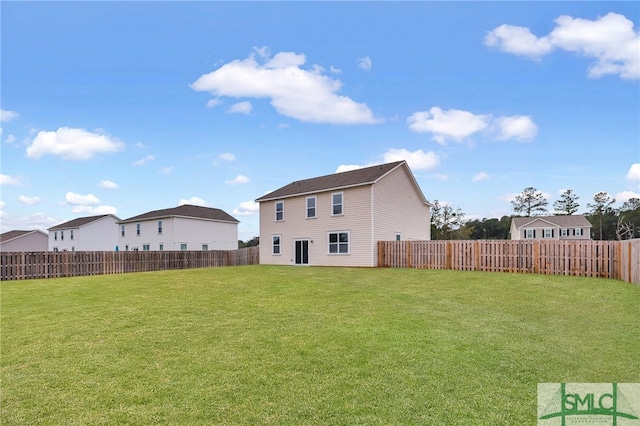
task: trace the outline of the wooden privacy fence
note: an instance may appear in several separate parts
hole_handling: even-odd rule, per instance
[[[525,240],[515,241],[508,240],[412,241],[378,241],[378,267],[387,267],[437,269],[531,273],[613,278],[640,284],[640,239],[621,241],[556,241]]]
[[[179,269],[227,266],[250,265],[259,263],[259,249],[258,246],[228,251],[219,250],[209,251],[127,251],[43,252],[0,252],[0,280],[9,280],[67,277]]]

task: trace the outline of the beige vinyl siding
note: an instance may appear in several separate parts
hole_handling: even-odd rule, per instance
[[[293,197],[284,199],[284,221],[275,222],[275,201],[265,201],[260,203],[260,232],[261,236],[260,253],[261,264],[294,265],[295,240],[309,240],[309,265],[338,266],[368,266],[370,257],[370,198],[370,185],[337,191],[330,191]],[[329,232],[349,232],[350,254],[328,254]],[[331,195],[336,192],[343,192],[343,215],[332,216]],[[306,218],[306,199],[311,195],[317,195],[316,218]],[[272,235],[281,235],[281,255],[272,255]]]
[[[379,180],[373,187],[373,195],[374,215],[373,219],[374,227],[373,234],[374,248],[378,249],[374,242],[384,240],[394,240],[397,233],[401,233],[401,240],[430,240],[430,208],[424,201],[416,189],[412,180],[408,175],[404,167],[399,167]]]

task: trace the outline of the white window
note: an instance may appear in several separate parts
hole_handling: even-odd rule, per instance
[[[54,252],[58,252],[59,250],[59,248],[58,247],[54,247],[53,250]]]
[[[316,204],[317,200],[316,196],[306,197],[306,207],[307,211],[306,216],[308,218],[316,218]]]
[[[63,240],[64,240],[64,231],[61,231],[60,235],[60,239]]]
[[[74,231],[72,230],[70,230],[70,240],[73,240],[74,238]]]
[[[143,251],[150,251],[150,245],[148,244],[143,244]]]
[[[187,249],[187,244],[185,243],[181,243],[180,248],[181,251],[186,251]]]
[[[275,255],[280,255],[281,253],[281,236],[279,235],[273,235],[272,240],[272,254]]]
[[[553,238],[553,230],[551,229],[544,229],[543,234],[543,238]]]
[[[202,251],[208,251],[208,244],[202,244]]]
[[[343,213],[343,193],[341,192],[339,193],[333,193],[331,197],[332,197],[332,215],[342,215]]]
[[[396,233],[395,236],[395,240],[397,241],[401,241],[401,235],[400,233]]]
[[[564,229],[561,229],[561,235],[562,237],[566,237],[569,236],[569,231],[570,230],[562,228]]]
[[[579,236],[583,235],[582,232],[583,231],[582,228],[575,228],[573,234],[575,236]]]
[[[56,242],[58,238],[58,234],[56,230],[54,233],[54,239]]]
[[[124,237],[125,235],[125,225],[121,225],[121,236]]]
[[[279,201],[275,203],[275,220],[278,221],[283,221],[284,219],[284,201]]]
[[[349,254],[349,232],[343,231],[339,232],[335,232],[329,233],[329,254]]]
[[[141,235],[141,226],[139,222],[137,225],[136,223],[136,235]]]
[[[535,237],[535,230],[531,229],[526,229],[525,232],[525,238],[530,239],[536,238]]]
[[[162,234],[162,226],[163,224],[161,220],[159,221],[158,222],[158,234]]]
[[[163,243],[160,243],[159,246],[159,251],[163,251],[164,247]]]

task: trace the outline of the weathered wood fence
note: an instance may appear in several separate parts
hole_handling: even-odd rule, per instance
[[[66,277],[111,274],[179,269],[247,265],[259,264],[259,247],[249,247],[242,249],[227,251],[131,251],[39,252],[0,252],[0,280],[10,280]]]
[[[378,267],[441,269],[549,274],[612,278],[640,284],[640,239],[622,241],[556,241],[523,240],[519,241],[504,240],[446,241],[378,241]]]

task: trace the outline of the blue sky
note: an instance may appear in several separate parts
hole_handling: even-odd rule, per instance
[[[620,202],[640,194],[640,7],[634,2],[17,2],[1,2],[2,45],[1,56],[1,232],[16,229],[44,229],[77,217],[111,212],[123,219],[149,211],[189,203],[221,208],[240,220],[239,238],[245,240],[259,234],[256,198],[292,181],[399,159],[407,160],[426,197],[462,209],[469,219],[512,214],[510,199],[530,185],[548,195],[549,208],[565,188],[578,194],[581,214],[598,191],[607,191]]]

